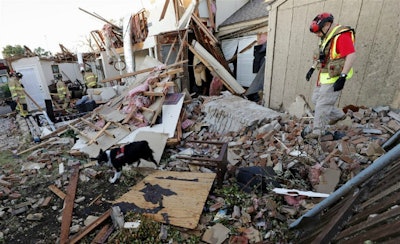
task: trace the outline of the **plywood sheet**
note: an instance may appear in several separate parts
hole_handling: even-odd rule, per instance
[[[146,200],[144,191],[150,186],[158,186],[171,193],[167,195],[163,195],[162,202],[163,208],[158,212],[154,214],[148,214],[151,216],[157,221],[165,223],[168,221],[171,225],[192,229],[196,228],[202,212],[206,200],[216,175],[215,173],[174,172],[170,171],[157,171],[154,173],[149,175],[120,198],[115,201],[115,203],[127,202],[134,204],[139,207],[145,209],[153,209],[158,207],[160,203],[153,204],[152,202]],[[152,194],[157,195],[157,193]]]

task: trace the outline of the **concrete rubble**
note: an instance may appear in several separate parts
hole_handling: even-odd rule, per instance
[[[380,146],[400,128],[398,114],[387,107],[369,108],[352,106],[353,110],[348,109],[347,114],[351,123],[334,125],[329,128],[332,133],[317,140],[304,140],[301,136],[301,132],[312,120],[304,111],[305,118],[283,112],[276,112],[242,98],[227,93],[216,97],[199,96],[186,101],[182,109],[185,115],[181,120],[182,139],[177,143],[166,146],[160,160],[162,170],[184,172],[215,172],[215,165],[197,165],[186,159],[180,159],[177,155],[218,157],[220,151],[217,146],[200,144],[195,141],[212,142],[216,141],[228,143],[228,164],[222,188],[213,188],[209,195],[197,227],[195,229],[196,236],[206,243],[222,243],[229,240],[229,243],[256,243],[263,241],[290,240],[289,233],[277,228],[288,224],[312,208],[325,196],[331,193],[369,165],[385,152]],[[53,135],[54,140],[40,148],[31,151],[24,157],[14,157],[20,167],[20,172],[2,167],[0,174],[0,218],[4,220],[12,216],[25,216],[26,221],[41,222],[45,218],[42,212],[49,208],[60,212],[63,206],[54,200],[65,197],[63,188],[67,187],[71,166],[80,165],[79,184],[89,184],[107,177],[84,156],[67,156],[61,152],[71,150],[75,140]],[[14,117],[1,119],[2,135],[6,135],[4,143],[5,150],[15,151],[22,148],[18,123],[13,123]],[[20,193],[21,189],[29,188],[37,175],[44,171],[53,174],[52,181],[40,187],[54,186],[38,195],[25,196]],[[87,225],[88,220],[73,220],[69,234],[79,234]],[[74,203],[79,206],[87,201],[84,196],[77,196]],[[238,177],[248,168],[253,173],[253,177]],[[92,200],[92,204],[106,200],[100,197]],[[282,189],[286,194],[278,194],[274,189]],[[1,234],[7,236],[8,232],[5,228]],[[256,176],[260,176],[259,180],[252,180]]]

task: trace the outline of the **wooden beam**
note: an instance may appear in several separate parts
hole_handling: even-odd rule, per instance
[[[98,138],[104,133],[108,135],[110,135],[106,133],[107,128],[111,125],[112,122],[110,121],[108,121],[106,125],[97,133],[95,137],[90,140],[88,144],[89,145],[95,142],[97,143],[96,139],[97,141],[97,137]],[[115,138],[114,134],[112,137]]]
[[[212,10],[212,5],[211,0],[207,0],[208,13],[209,17],[210,25],[213,30],[215,30],[215,27],[214,14]]]
[[[178,4],[177,0],[172,0],[174,5],[174,9],[175,15],[176,23],[179,23],[180,16],[179,15],[179,2]]]
[[[61,231],[60,238],[60,244],[66,244],[68,240],[70,232],[70,227],[72,220],[72,216],[76,192],[79,176],[79,166],[75,166],[72,174],[70,178],[70,180],[67,191],[67,194],[64,200],[64,207],[62,215]]]
[[[101,243],[105,243],[105,242],[108,237],[110,233],[109,232],[114,229],[114,226],[110,225],[111,224],[106,224],[97,234],[94,239],[93,239],[91,243],[94,244]]]
[[[183,68],[179,68],[175,69],[169,70],[158,75],[159,78],[163,78],[167,76],[173,75],[181,73],[183,73]]]
[[[110,78],[102,80],[101,82],[105,83],[106,82],[110,82],[116,80],[120,80],[123,78],[125,78],[130,77],[135,75],[144,73],[153,71],[156,67],[152,67],[141,70],[125,74]],[[186,62],[188,62],[188,60],[182,60],[184,61],[173,63],[175,64],[168,65],[165,67],[166,69],[180,65]]]
[[[52,139],[47,140],[49,141],[43,142],[30,148],[20,152],[17,154],[18,156],[27,152],[41,147],[45,145],[50,143],[51,142],[55,141],[58,138],[50,138]]]
[[[240,85],[227,69],[213,56],[199,43],[195,40],[193,40],[192,45],[186,44],[188,45],[190,50],[201,60],[206,67],[213,71],[214,71],[214,73],[220,77],[224,84],[233,94],[237,94],[240,95],[244,93],[245,93],[245,89]]]
[[[163,96],[159,98],[161,100],[160,105],[161,106],[158,106],[154,113],[151,123],[150,122],[150,127],[154,125],[158,116],[161,112],[162,108],[162,104],[163,104],[165,100],[165,96]]]
[[[323,229],[316,237],[313,241],[312,243],[329,243],[332,239],[337,233],[343,224],[353,212],[353,208],[355,204],[359,201],[360,194],[360,190],[354,194],[354,195],[349,197],[343,205],[337,212],[337,213],[329,222],[324,225]]]
[[[100,131],[103,130],[104,127],[102,128],[85,119],[83,118],[80,119],[87,124],[95,129]],[[107,131],[104,131],[105,134],[111,137],[115,138],[115,135],[114,135]]]
[[[88,142],[91,141],[91,138],[87,135],[82,132],[73,126],[69,124],[67,125],[77,133],[86,139]]]
[[[81,231],[75,235],[69,240],[68,244],[74,244],[78,242],[80,240],[87,234],[94,229],[108,218],[109,218],[111,213],[111,209],[110,209],[107,211],[102,215],[85,228]]]
[[[167,56],[165,60],[165,64],[168,64],[169,59],[172,53],[172,51],[174,48],[177,41],[177,38],[175,38],[171,46]]]
[[[169,4],[170,0],[166,0],[166,1],[163,8],[162,13],[161,13],[159,21],[163,20],[167,9]]]
[[[195,56],[199,58],[199,59],[209,70],[215,74],[217,74],[217,73],[213,66],[198,53],[192,46],[188,44],[188,46],[190,50]],[[235,93],[234,91],[225,80],[220,77],[225,86],[231,93]]]
[[[66,196],[67,195],[56,186],[53,184],[54,185],[49,185],[48,188],[60,198],[64,200]]]
[[[113,81],[118,80],[122,80],[120,79],[125,78],[137,75],[138,74],[140,74],[153,71],[154,69],[154,67],[150,67],[152,68],[147,68],[142,70],[129,73],[128,73],[114,77],[102,80],[103,81],[100,81],[104,83]]]
[[[41,136],[41,140],[44,140],[57,135],[61,134],[69,128],[68,125],[65,125],[57,129],[49,134],[42,137]],[[70,123],[72,125],[79,124],[77,123],[82,122],[78,119]],[[89,117],[92,115],[89,113],[87,114],[86,114],[82,117],[80,119]]]
[[[184,43],[186,43],[186,41],[188,34],[188,29],[186,29],[184,33],[184,37],[183,35],[182,39],[180,39],[180,45],[176,58],[175,63],[178,63],[179,60],[184,47]]]
[[[162,92],[148,91],[147,92],[143,92],[143,95],[148,96],[162,96],[166,95]]]
[[[192,20],[194,20],[194,21],[207,37],[209,38],[210,42],[211,45],[214,46],[219,43],[218,39],[216,39],[216,38],[207,28],[195,14],[192,14]]]

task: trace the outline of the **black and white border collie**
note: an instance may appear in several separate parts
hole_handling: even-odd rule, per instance
[[[157,167],[158,165],[153,156],[153,150],[149,146],[148,142],[143,140],[144,141],[136,141],[125,145],[118,148],[114,148],[104,151],[100,149],[99,155],[94,159],[97,160],[97,164],[108,163],[106,164],[115,169],[113,178],[110,178],[109,181],[110,183],[114,183],[120,178],[122,171],[122,167],[126,165],[130,165],[138,161],[138,167],[140,164],[140,159],[144,159],[153,162]]]

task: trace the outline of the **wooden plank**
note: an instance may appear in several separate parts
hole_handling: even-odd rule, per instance
[[[77,133],[88,141],[88,142],[92,140],[92,138],[91,138],[87,135],[78,129],[73,126],[69,124],[68,123],[68,127],[69,127],[75,131]]]
[[[81,231],[72,237],[71,238],[68,243],[70,244],[74,244],[76,243],[95,228],[98,226],[108,218],[109,218],[111,213],[111,209],[110,209],[103,214],[103,215],[98,218],[85,228]]]
[[[332,218],[330,220],[324,227],[323,231],[317,235],[317,236],[313,241],[312,243],[329,243],[334,235],[336,234],[341,226],[348,218],[352,213],[354,204],[359,200],[360,192],[359,190],[357,193],[348,198],[341,208],[338,210],[336,215]]]
[[[160,17],[159,21],[163,20],[167,9],[169,4],[170,0],[166,0],[161,14]]]
[[[162,96],[158,98],[160,106],[158,106],[154,112],[153,118],[152,119],[150,123],[150,126],[154,125],[158,116],[161,112],[162,110],[162,106],[165,100],[165,96]]]
[[[105,243],[105,242],[109,235],[110,230],[114,229],[114,227],[108,224],[104,226],[103,227],[98,233],[92,241],[92,242],[90,243],[95,244]]]
[[[196,228],[202,212],[204,204],[208,196],[216,174],[212,173],[177,172],[167,171],[156,171],[148,176],[132,188],[131,190],[115,201],[115,203],[124,202],[132,203],[141,208],[146,209],[152,209],[158,207],[158,204],[154,204],[145,200],[142,190],[146,188],[147,185],[158,185],[163,188],[172,191],[175,195],[163,196],[162,203],[164,208],[157,213],[153,214],[148,214],[155,220],[161,222],[166,222],[163,216],[167,215],[170,224],[176,226],[192,229]]]
[[[68,125],[65,125],[57,129],[49,134],[42,137],[41,136],[41,140],[44,140],[49,138],[52,137],[59,135],[65,132],[69,128]],[[77,124],[81,122],[79,119],[73,121],[69,124],[73,125]],[[87,113],[89,114],[85,114],[82,118],[81,116],[80,119],[90,117],[91,115],[91,113]]]
[[[377,201],[386,197],[394,192],[398,191],[400,188],[400,182],[390,187],[378,194],[372,197],[370,197],[367,201],[363,202],[362,207],[362,208],[366,208],[369,205]]]
[[[106,79],[100,81],[104,83],[114,81],[119,81],[123,78],[126,78],[140,74],[153,71],[155,67],[150,67],[145,69],[133,72],[128,73],[114,77],[113,77]]]
[[[208,20],[209,18],[211,28],[212,28],[214,31],[216,26],[215,24],[214,17],[214,13],[213,13],[211,0],[207,0],[208,16],[209,16]]]
[[[169,59],[176,44],[177,40],[177,39],[176,37],[170,47],[169,51],[165,60],[165,63],[168,64]]]
[[[56,138],[50,138],[49,140],[41,143],[25,150],[20,152],[17,154],[18,156],[23,154],[29,151],[42,147],[45,145],[46,145],[58,139]]]
[[[400,208],[397,207],[389,210],[384,213],[380,214],[379,215],[372,218],[369,218],[365,221],[358,224],[350,227],[343,230],[335,237],[335,241],[337,241],[351,235],[355,234],[356,232],[360,232],[360,231],[369,229],[374,226],[383,224],[384,223],[389,219],[396,217],[400,215]]]
[[[214,72],[220,77],[224,84],[232,93],[237,94],[242,94],[246,91],[244,89],[228,71],[205,49],[196,41],[194,39],[192,45],[187,44],[189,48],[201,61],[209,70]]]
[[[173,2],[174,9],[175,15],[176,23],[179,23],[179,18],[180,20],[179,13],[179,2],[178,4],[177,0],[172,0]]]
[[[109,136],[111,136],[109,135],[111,134],[106,131],[109,126],[110,126],[112,122],[110,121],[108,121],[104,127],[97,133],[95,137],[90,140],[88,144],[89,145],[95,142],[96,142],[96,141],[103,133]],[[114,134],[112,137],[115,138]]]
[[[64,200],[64,208],[62,214],[61,232],[60,237],[60,244],[64,244],[67,243],[70,232],[70,227],[72,220],[72,216],[73,210],[76,191],[79,177],[79,166],[75,166],[72,174],[70,178],[70,181],[68,187],[66,196]]]
[[[368,218],[371,214],[375,214],[378,213],[383,212],[395,205],[396,205],[400,204],[400,194],[395,194],[394,196],[381,200],[379,204],[369,207],[371,208],[366,209],[362,209],[359,213],[355,214],[352,218],[348,223],[349,225],[353,225],[361,222]]]
[[[60,198],[63,199],[65,199],[66,195],[66,194],[57,187],[55,185],[51,185],[47,187]]]
[[[173,75],[180,73],[183,73],[183,68],[176,68],[178,69],[169,70],[158,75],[159,78],[162,78]]]
[[[180,59],[184,46],[186,46],[183,44],[187,42],[186,41],[188,34],[188,29],[186,29],[184,33],[184,37],[183,35],[182,39],[180,39],[180,46],[178,51],[176,57],[175,63],[177,63]]]
[[[165,95],[163,92],[148,91],[147,92],[143,92],[143,95],[148,96],[157,96],[161,97]]]
[[[83,118],[81,118],[81,120],[93,128],[100,131],[104,129],[104,127],[102,128],[85,119]],[[115,138],[115,136],[109,132],[107,131],[103,131],[105,134],[111,137]]]
[[[400,221],[398,220],[396,221],[390,222],[383,225],[381,225],[376,228],[369,230],[358,235],[353,238],[349,238],[341,242],[339,242],[344,244],[348,243],[350,244],[357,243],[365,243],[366,241],[370,241],[373,243],[382,243],[379,239],[384,239],[390,236],[398,236],[400,232]]]
[[[192,17],[192,19],[196,24],[203,32],[210,41],[210,44],[214,46],[219,43],[218,39],[216,39],[216,38],[209,30],[201,21],[196,15],[196,14],[193,13],[191,17]]]

